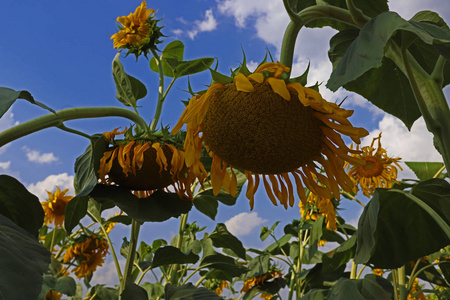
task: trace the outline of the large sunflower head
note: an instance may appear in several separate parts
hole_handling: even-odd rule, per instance
[[[48,225],[55,222],[55,226],[59,226],[62,227],[65,217],[65,209],[67,204],[74,196],[65,196],[69,189],[64,189],[66,190],[61,191],[59,187],[55,187],[58,189],[53,193],[47,191],[49,197],[47,201],[42,202],[42,206],[45,214],[44,221],[44,225]]]
[[[362,160],[348,154],[358,152],[348,148],[340,135],[346,135],[357,143],[368,133],[364,128],[354,128],[348,119],[353,113],[323,99],[319,92],[288,79],[289,68],[278,63],[263,63],[252,73],[245,67],[235,71],[232,78],[213,83],[205,93],[193,96],[172,132],[176,133],[183,125],[187,123],[187,134],[185,142],[186,166],[201,165],[200,156],[203,144],[213,158],[211,169],[211,181],[215,195],[223,187],[233,195],[236,191],[236,178],[232,168],[244,169],[248,181],[247,196],[253,209],[254,195],[262,179],[264,186],[271,201],[277,206],[277,200],[286,207],[294,205],[294,189],[292,181],[296,183],[298,196],[306,203],[304,186],[318,196],[330,199],[334,197],[340,199],[339,187],[350,192],[353,188],[353,182],[344,171],[343,166],[346,160],[358,165],[365,164]],[[226,171],[229,165],[231,172]]]
[[[146,54],[149,49],[156,49],[157,44],[162,43],[159,39],[163,36],[160,31],[162,27],[158,27],[159,20],[155,20],[155,9],[147,9],[147,5],[145,1],[142,1],[141,5],[137,7],[134,13],[131,13],[127,16],[122,16],[117,18],[119,31],[111,36],[113,42],[114,48],[120,48],[129,49],[127,54],[132,53],[138,56],[142,53]]]
[[[100,266],[104,263],[104,258],[108,252],[108,244],[105,238],[100,235],[93,234],[89,237],[84,235],[78,238],[66,251],[63,258],[64,263],[73,264],[77,265],[72,271],[79,279],[90,275]]]
[[[381,147],[381,133],[373,139],[370,146],[361,147],[361,152],[352,154],[353,157],[361,159],[365,161],[365,165],[354,165],[350,162],[346,162],[347,174],[356,182],[355,191],[359,187],[367,198],[374,194],[375,188],[390,188],[396,180],[398,171],[397,168],[402,169],[398,162],[401,158],[392,158],[388,156],[386,150]],[[377,148],[373,147],[376,141],[378,141]],[[355,149],[359,150],[358,144]]]
[[[160,140],[155,133],[154,139],[136,139],[130,135],[130,131],[126,129],[120,133],[117,128],[111,132],[107,132],[103,134],[105,138],[111,145],[103,154],[98,172],[101,182],[105,184],[113,184],[124,187],[133,191],[146,191],[151,192],[157,189],[163,189],[170,186],[176,190],[180,196],[190,196],[190,184],[193,180],[192,172],[185,166],[185,152],[181,149],[182,144],[178,141],[179,137],[173,138],[163,132],[162,131]],[[114,136],[125,133],[125,139],[121,140],[116,140]]]

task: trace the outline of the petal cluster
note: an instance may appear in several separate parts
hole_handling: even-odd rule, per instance
[[[42,202],[42,206],[45,214],[44,221],[44,225],[49,225],[54,222],[56,226],[62,227],[65,217],[65,209],[67,204],[74,196],[66,196],[66,193],[70,190],[68,189],[61,191],[59,187],[55,187],[58,189],[53,193],[47,191],[48,197],[47,201]]]

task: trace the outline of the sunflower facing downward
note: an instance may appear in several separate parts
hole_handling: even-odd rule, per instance
[[[53,193],[47,191],[49,197],[47,201],[41,203],[45,214],[44,222],[45,226],[55,222],[55,226],[59,226],[62,227],[65,217],[65,209],[67,204],[74,196],[65,196],[69,189],[66,189],[62,191],[57,186],[57,190]]]
[[[362,153],[358,154],[352,154],[355,158],[359,158],[365,161],[365,165],[354,165],[350,162],[346,163],[346,168],[349,169],[347,173],[355,182],[356,184],[354,192],[356,192],[357,186],[359,186],[366,197],[370,197],[374,192],[376,188],[390,188],[396,180],[398,171],[397,168],[402,169],[398,162],[401,158],[392,158],[388,157],[386,150],[381,147],[381,132],[378,137],[374,138],[370,146],[366,146],[361,148]],[[378,146],[376,149],[374,146],[375,141],[378,141]],[[355,149],[359,150],[358,144]]]
[[[162,142],[147,140],[115,140],[115,136],[121,134],[126,133],[127,129],[121,132],[117,128],[111,132],[107,132],[103,134],[105,138],[113,146],[106,151],[100,161],[100,168],[98,172],[101,183],[121,186],[133,191],[144,191],[148,194],[155,190],[166,188],[170,186],[182,197],[191,197],[190,185],[193,180],[192,172],[185,165],[185,154],[175,142],[168,140]]]
[[[254,195],[260,184],[264,185],[267,193],[273,204],[277,206],[277,200],[285,207],[294,205],[294,189],[292,177],[296,184],[298,197],[306,204],[306,198],[303,187],[305,186],[316,195],[329,199],[333,197],[340,199],[339,186],[348,191],[352,191],[354,184],[342,167],[346,161],[356,165],[361,165],[365,162],[348,154],[358,152],[347,148],[340,134],[348,136],[356,143],[360,143],[360,138],[369,134],[365,129],[353,127],[347,118],[351,116],[353,111],[343,109],[333,103],[328,102],[315,90],[287,80],[289,68],[278,62],[261,64],[254,73],[250,73],[246,67],[239,70],[229,82],[213,83],[204,94],[193,96],[172,132],[177,133],[183,125],[187,123],[187,133],[184,148],[186,152],[186,163],[188,167],[196,165],[198,170],[202,169],[200,159],[203,143],[213,158],[210,175],[214,193],[217,195],[222,187],[233,195],[237,192],[237,181],[232,168],[243,169],[248,180],[247,196],[250,200],[250,208],[254,207]],[[231,172],[226,171],[229,165]],[[325,173],[320,173],[321,167]]]

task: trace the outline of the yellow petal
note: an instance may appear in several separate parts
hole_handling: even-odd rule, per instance
[[[284,80],[271,77],[270,77],[266,79],[266,82],[268,82],[272,88],[273,91],[282,97],[286,100],[290,100],[290,94],[286,86],[286,84]]]
[[[265,188],[268,195],[273,204],[276,206],[278,205],[276,200],[272,192],[272,189],[267,181],[265,177],[267,175],[262,175]]]
[[[261,73],[253,73],[249,75],[248,78],[253,80],[259,83],[263,83],[264,81],[264,75]]]
[[[296,83],[296,82],[294,83],[288,83],[287,86],[288,90],[291,91],[295,91],[300,102],[305,106],[309,106],[310,104],[310,103],[309,99],[307,99],[305,91],[305,89],[300,83]]]
[[[246,76],[241,73],[239,73],[234,77],[233,81],[235,85],[237,90],[240,91],[246,92],[250,92],[254,91],[254,88],[250,81]]]

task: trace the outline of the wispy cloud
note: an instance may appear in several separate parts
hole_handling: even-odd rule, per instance
[[[30,149],[28,147],[24,146],[22,148],[26,153],[29,162],[35,162],[40,164],[44,164],[54,162],[59,160],[57,156],[56,158],[53,153],[42,153],[42,155],[39,151]]]
[[[181,35],[186,34],[193,40],[199,33],[203,32],[214,31],[217,27],[217,21],[213,13],[213,9],[208,9],[205,13],[203,19],[192,22],[187,21],[181,18],[177,20],[179,21],[189,28],[185,30],[180,29],[176,29],[172,31],[174,35],[180,36]]]
[[[47,177],[42,181],[35,183],[28,186],[28,191],[37,196],[41,201],[45,201],[48,198],[47,191],[52,192],[56,189],[56,185],[62,190],[69,188],[67,195],[74,195],[73,188],[73,184],[74,176],[69,175],[66,173],[57,174],[51,175]]]

